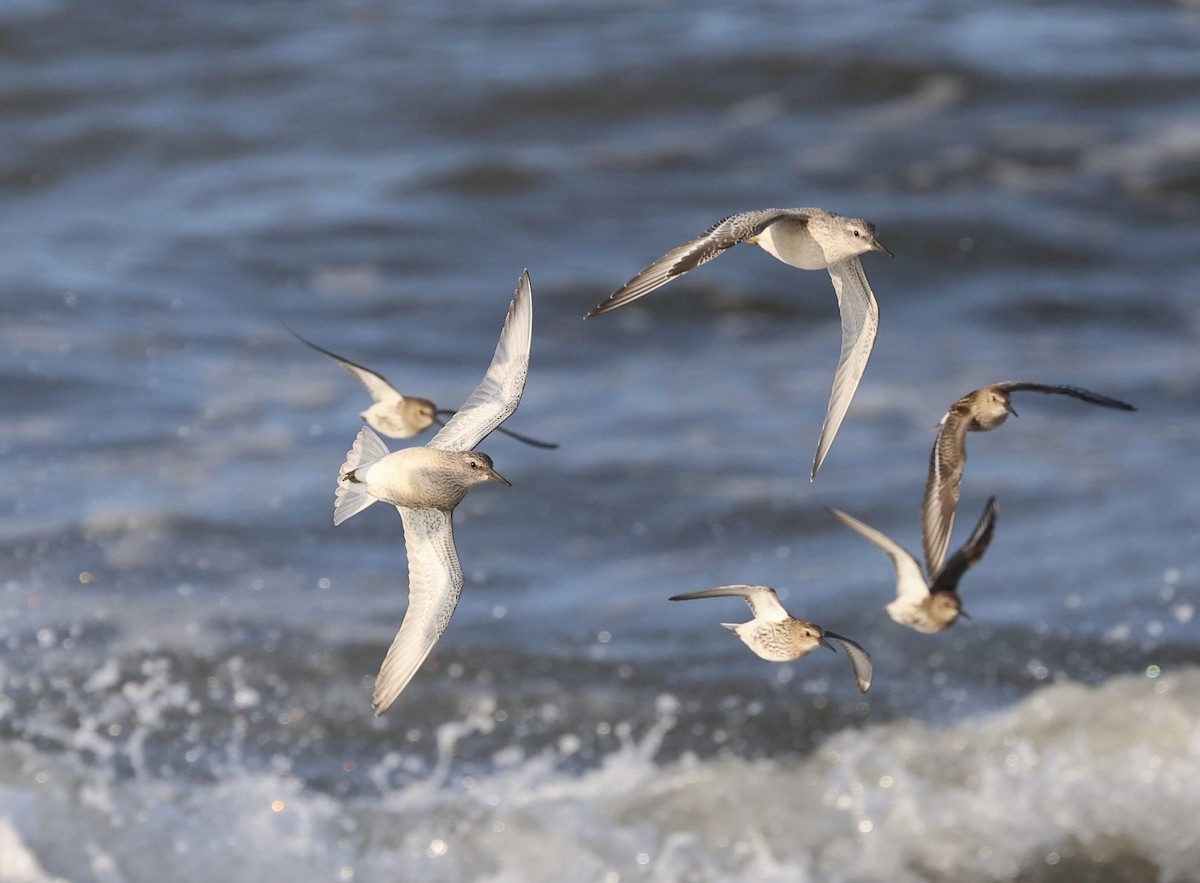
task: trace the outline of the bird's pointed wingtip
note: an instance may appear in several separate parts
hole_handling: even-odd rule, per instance
[[[528,269],[524,269],[519,277],[513,297],[514,303],[524,300],[532,301],[532,291],[531,280]]]

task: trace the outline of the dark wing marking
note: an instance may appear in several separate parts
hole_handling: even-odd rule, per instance
[[[993,497],[988,500],[981,517],[969,539],[950,558],[934,579],[931,591],[955,591],[963,575],[982,559],[992,539],[998,508],[997,498]]]
[[[736,214],[719,221],[698,237],[670,251],[646,267],[584,317],[589,318],[618,308],[651,292],[672,280],[714,259],[730,248],[755,236],[768,226],[781,218],[787,217],[806,222],[810,213],[794,209],[765,209]]]
[[[403,401],[404,397],[396,388],[381,375],[334,353],[300,336],[285,323],[280,322],[286,330],[302,343],[332,359],[356,377],[367,390],[375,402],[393,403]]]
[[[1011,392],[1034,392],[1044,394],[1059,394],[1069,396],[1092,404],[1115,409],[1129,411],[1136,411],[1136,407],[1125,402],[1078,387],[1062,385],[1050,385],[1028,382],[1009,381],[995,384],[994,387]]]
[[[756,619],[773,622],[781,622],[792,619],[779,601],[774,589],[766,586],[735,584],[691,592],[672,596],[669,600],[673,601],[732,596],[744,598]]]

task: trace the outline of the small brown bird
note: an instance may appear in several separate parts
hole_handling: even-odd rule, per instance
[[[381,375],[334,353],[304,338],[284,324],[284,328],[301,342],[335,361],[359,380],[373,398],[373,404],[360,414],[366,424],[385,436],[395,439],[406,439],[421,434],[435,424],[444,425],[441,417],[451,416],[456,412],[446,409],[438,409],[429,399],[403,395]],[[496,430],[530,446],[550,449],[558,448],[557,444],[540,441],[501,427]]]
[[[1078,387],[1042,384],[1030,382],[1007,381],[978,389],[957,400],[942,418],[932,450],[922,506],[922,533],[927,572],[936,573],[941,569],[948,545],[960,492],[960,483],[966,460],[966,432],[971,431],[987,431],[1002,425],[1010,415],[1018,416],[1010,401],[1012,392],[1030,392],[1065,395],[1099,406],[1128,411],[1137,410],[1134,406]]]
[[[764,586],[738,584],[724,586],[672,596],[669,600],[676,601],[715,597],[737,596],[744,599],[755,617],[743,624],[720,623],[726,628],[731,630],[759,657],[769,661],[782,662],[800,659],[821,646],[836,650],[828,641],[833,640],[840,644],[852,663],[858,688],[864,694],[871,687],[872,667],[870,657],[864,649],[854,641],[824,629],[814,623],[792,617],[782,606],[774,589]]]
[[[884,607],[895,622],[923,633],[936,633],[951,627],[960,616],[968,616],[962,609],[957,587],[963,575],[982,559],[992,538],[998,506],[994,496],[988,502],[978,524],[968,540],[933,578],[931,583],[927,582],[917,559],[897,543],[879,531],[837,509],[829,508],[830,513],[885,552],[892,561],[896,571],[896,598]]]
[[[587,314],[586,318],[605,313],[646,295],[679,276],[718,257],[723,252],[740,243],[753,243],[789,266],[810,270],[828,269],[839,305],[842,328],[842,344],[831,395],[809,478],[814,478],[833,442],[863,374],[872,350],[878,327],[878,306],[858,256],[872,250],[893,256],[876,238],[874,225],[865,220],[841,216],[818,208],[756,210],[733,215],[710,227],[707,232],[658,258]]]

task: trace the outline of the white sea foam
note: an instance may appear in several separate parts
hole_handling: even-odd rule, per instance
[[[679,722],[679,703],[663,698],[657,724],[641,740],[629,740],[590,771],[567,771],[576,742],[565,734],[556,751],[527,757],[517,745],[497,750],[494,770],[477,775],[453,774],[453,745],[462,736],[488,730],[488,715],[443,726],[440,761],[422,782],[392,791],[390,773],[406,763],[397,755],[381,758],[376,771],[379,793],[342,798],[308,789],[295,775],[232,768],[210,782],[105,775],[73,758],[12,744],[0,750],[0,877],[6,880],[201,881],[224,879],[491,881],[722,881],[1074,879],[1082,868],[1136,867],[1147,880],[1194,880],[1200,843],[1200,668],[1153,676],[1123,676],[1094,689],[1073,684],[1051,685],[1010,709],[946,727],[906,721],[838,733],[810,756],[755,763],[733,756],[655,761],[662,735]]]

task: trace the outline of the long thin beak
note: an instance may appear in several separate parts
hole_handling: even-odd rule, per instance
[[[490,469],[488,475],[489,479],[499,482],[508,487],[512,486],[510,482],[493,469]]]
[[[874,240],[872,249],[883,253],[890,257],[894,258],[894,254],[881,243],[878,240]]]
[[[958,616],[965,619],[969,621],[973,619],[967,612],[960,607],[958,612]]]
[[[835,647],[823,636],[819,638],[819,643],[823,646],[828,649],[832,652],[837,652]]]
[[[1012,405],[1011,402],[1006,404],[1006,409],[1008,413],[1015,417],[1019,417],[1018,413]]]

